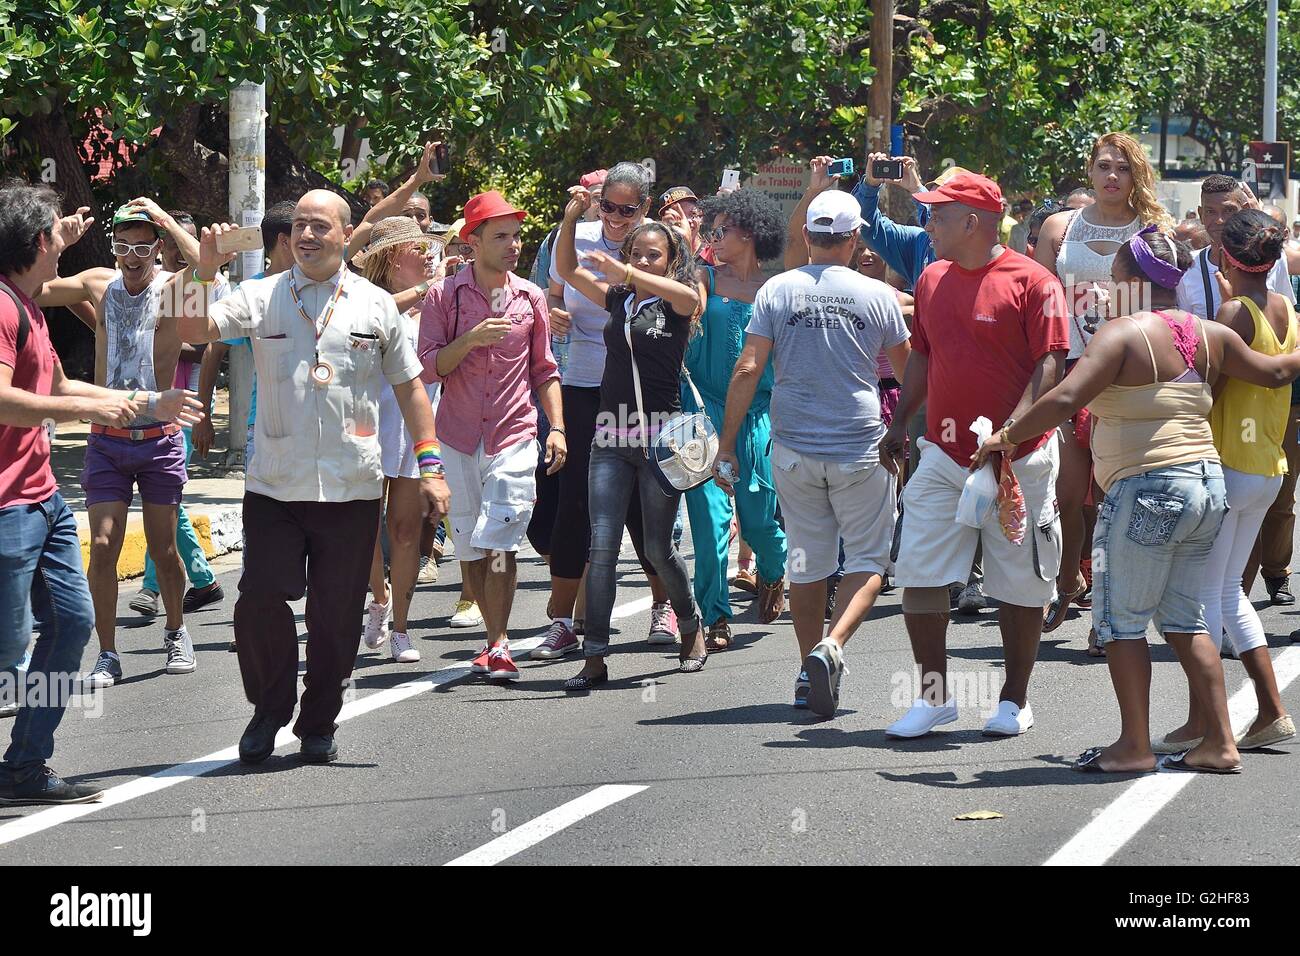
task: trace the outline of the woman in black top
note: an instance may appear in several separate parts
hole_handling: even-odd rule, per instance
[[[600,391],[600,410],[591,453],[588,485],[591,543],[587,584],[587,607],[583,671],[565,683],[566,690],[582,691],[607,680],[606,658],[615,592],[615,572],[630,496],[636,488],[641,502],[645,554],[667,588],[681,634],[680,671],[688,673],[701,671],[707,656],[685,564],[672,541],[672,530],[682,494],[664,494],[650,469],[634,385],[632,357],[635,353],[648,436],[653,437],[665,419],[680,412],[680,379],[686,346],[707,295],[695,277],[692,254],[678,233],[658,222],[638,226],[622,244],[620,261],[595,250],[587,261],[606,275],[623,278],[618,284],[600,281],[578,264],[574,241],[575,224],[592,201],[587,191],[575,186],[556,243],[556,269],[566,282],[611,313],[604,334],[607,353]]]

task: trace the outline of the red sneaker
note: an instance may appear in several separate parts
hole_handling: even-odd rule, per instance
[[[471,663],[470,668],[471,673],[480,674],[486,674],[490,671],[488,666],[490,650],[489,646],[485,644],[475,657]]]
[[[520,676],[519,670],[513,661],[506,641],[502,640],[489,649],[487,656],[489,679],[504,680],[517,680]]]

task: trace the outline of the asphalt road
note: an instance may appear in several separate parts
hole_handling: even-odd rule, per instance
[[[106,802],[77,808],[0,809],[0,861],[6,864],[660,863],[1039,864],[1049,861],[1124,864],[1279,864],[1300,856],[1300,829],[1295,828],[1295,744],[1245,756],[1245,773],[1235,778],[1161,773],[1140,780],[1080,775],[1066,766],[1081,750],[1114,740],[1119,720],[1104,663],[1084,656],[1088,621],[1077,615],[1044,640],[1030,692],[1037,726],[1019,739],[984,739],[980,706],[995,707],[1001,673],[996,611],[954,620],[948,636],[953,663],[975,701],[956,723],[915,742],[889,741],[882,731],[911,702],[911,661],[897,593],[887,594],[851,644],[839,715],[828,721],[789,706],[798,662],[789,617],[763,628],[739,593],[738,647],[713,656],[700,675],[677,674],[675,650],[647,646],[649,591],[624,547],[610,683],[585,697],[567,697],[560,686],[580,662],[521,662],[522,680],[500,687],[467,672],[482,635],[445,627],[457,590],[458,566],[444,562],[441,582],[418,590],[411,626],[424,659],[414,666],[393,663],[386,648],[359,654],[352,697],[337,733],[341,760],[326,766],[303,765],[289,737],[263,766],[243,768],[233,749],[252,712],[242,693],[236,657],[228,652],[238,561],[224,561],[225,602],[189,616],[200,665],[194,675],[165,675],[161,621],[143,622],[125,607],[137,582],[121,587],[119,641],[127,680],[104,692],[102,715],[71,708],[57,736],[56,770],[110,788]],[[521,644],[542,634],[548,588],[543,564],[531,553],[522,559],[512,641]],[[1291,712],[1300,711],[1300,648],[1287,639],[1300,613],[1270,608],[1262,612]],[[1153,727],[1167,729],[1182,721],[1186,688],[1171,650],[1154,644]],[[1244,681],[1240,663],[1226,661],[1230,696]],[[955,816],[977,810],[997,811],[1000,819],[957,822]],[[1249,689],[1238,700],[1239,726],[1254,713]],[[83,666],[92,667],[97,647],[92,637]]]

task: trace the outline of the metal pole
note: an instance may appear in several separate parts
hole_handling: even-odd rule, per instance
[[[243,82],[232,91],[229,109],[229,208],[232,221],[239,226],[259,226],[265,211],[265,131],[265,84]],[[227,465],[242,466],[246,444],[246,424],[250,406],[254,371],[251,352],[241,347],[229,351],[230,373],[229,456]],[[241,253],[230,265],[231,280],[236,283],[264,271],[264,250]],[[265,33],[265,17],[259,12],[256,22],[257,31]]]
[[[1263,128],[1263,140],[1271,143],[1277,141],[1277,104],[1278,18],[1278,0],[1268,0],[1267,9],[1266,53]]]

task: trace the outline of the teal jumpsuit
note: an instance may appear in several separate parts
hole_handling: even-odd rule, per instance
[[[736,451],[740,477],[735,486],[734,508],[743,538],[754,551],[758,575],[763,582],[775,582],[784,576],[786,557],[785,535],[776,518],[777,500],[771,473],[769,407],[774,378],[773,366],[770,360],[759,378],[755,396],[738,436]],[[709,267],[709,294],[700,329],[688,345],[684,364],[705,403],[705,412],[721,434],[728,387],[745,338],[745,330],[753,310],[752,304],[717,295],[714,290],[714,270]],[[711,480],[685,494],[694,548],[694,593],[704,625],[732,617],[727,574],[733,500]],[[689,388],[682,383],[682,408],[688,412],[699,411]]]

